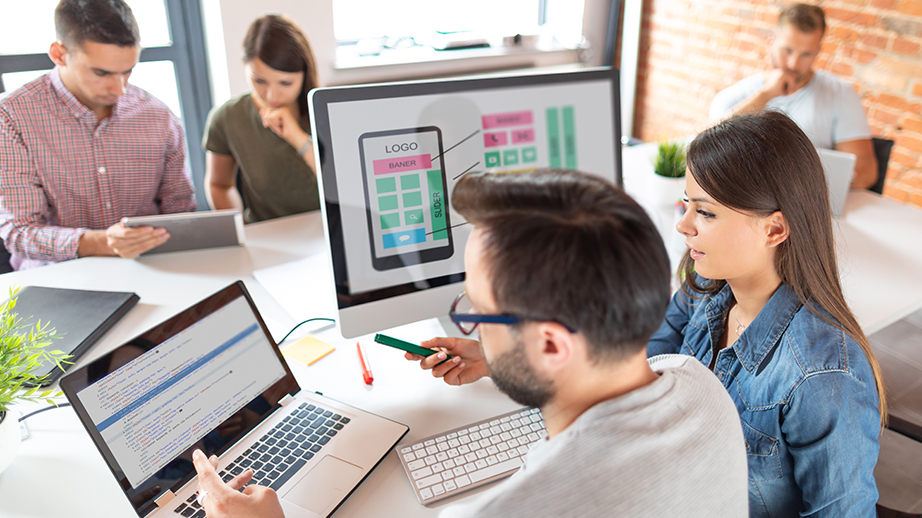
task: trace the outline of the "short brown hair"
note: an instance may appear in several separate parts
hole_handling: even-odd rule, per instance
[[[86,41],[107,44],[113,44],[123,47],[136,47],[141,44],[137,22],[129,6],[122,0],[61,0],[55,10],[54,20],[57,40],[66,47],[72,45],[81,45]]]
[[[285,72],[303,72],[304,79],[299,98],[300,117],[308,115],[307,92],[318,86],[315,59],[307,38],[298,26],[289,18],[283,15],[267,15],[255,20],[250,26],[243,42],[244,52],[244,61],[248,62],[257,58],[273,69]]]
[[[825,33],[826,27],[824,11],[821,7],[815,5],[803,4],[795,4],[788,7],[781,12],[776,26],[790,25],[799,31],[805,33],[813,33],[817,31]]]
[[[600,178],[572,171],[545,170],[532,173],[512,174],[470,174],[461,179],[453,190],[452,201],[457,213],[484,230],[485,256],[488,262],[494,296],[500,311],[527,319],[556,321],[584,334],[589,344],[589,356],[597,361],[615,361],[639,352],[662,322],[670,297],[670,271],[668,257],[662,240],[654,225],[642,208],[620,189]]]

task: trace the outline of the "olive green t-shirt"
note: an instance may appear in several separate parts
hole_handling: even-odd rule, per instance
[[[263,125],[260,115],[249,94],[245,94],[213,109],[207,120],[203,145],[204,149],[220,155],[232,156],[236,160],[240,181],[239,186],[246,209],[244,214],[245,222],[255,222],[320,209],[316,174],[290,144]],[[300,122],[301,127],[309,133],[309,121],[304,117]]]

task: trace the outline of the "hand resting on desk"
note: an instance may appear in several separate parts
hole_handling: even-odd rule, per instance
[[[201,503],[205,510],[208,518],[283,518],[284,514],[276,492],[268,488],[254,484],[246,487],[242,492],[237,491],[252,478],[253,473],[250,469],[225,484],[216,471],[217,457],[213,456],[209,459],[199,450],[194,450],[193,455],[193,462],[199,478],[199,495],[204,494]]]
[[[419,361],[421,369],[432,370],[433,376],[442,378],[448,385],[459,385],[471,383],[489,375],[488,368],[478,341],[451,337],[453,338],[436,338],[420,343],[422,347],[441,351],[425,358],[411,353],[405,353],[405,359],[413,361]],[[442,364],[448,355],[452,355],[452,359]]]

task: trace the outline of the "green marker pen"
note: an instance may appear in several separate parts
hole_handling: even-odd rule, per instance
[[[375,342],[402,350],[420,356],[427,357],[440,351],[426,348],[402,340],[378,333],[374,338]],[[451,356],[447,356],[446,361],[451,358]]]

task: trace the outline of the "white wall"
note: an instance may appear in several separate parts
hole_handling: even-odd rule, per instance
[[[317,61],[320,84],[324,86],[386,81],[402,79],[445,76],[500,69],[522,68],[532,66],[547,66],[576,61],[572,53],[523,54],[456,60],[342,70],[336,70],[334,66],[336,43],[333,32],[332,18],[333,14],[332,0],[202,0],[213,91],[213,102],[217,105],[232,97],[249,91],[242,61],[242,42],[249,24],[257,17],[270,13],[287,14],[307,33]],[[591,65],[600,65],[603,58],[609,0],[583,0],[586,4],[584,10],[584,35],[593,47]],[[554,0],[570,4],[576,0]]]

